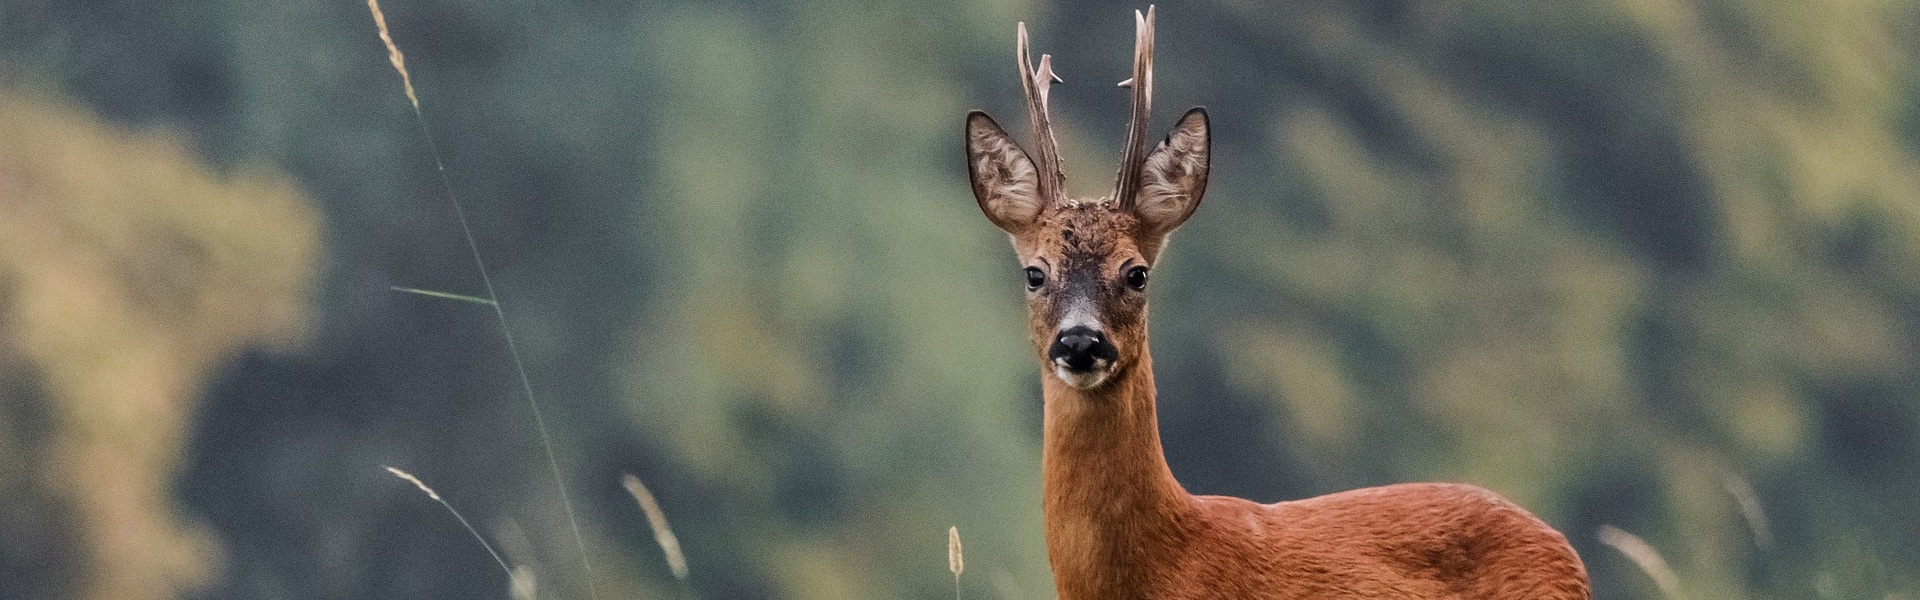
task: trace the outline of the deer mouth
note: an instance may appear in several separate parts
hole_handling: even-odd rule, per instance
[[[1098,386],[1107,379],[1111,371],[1111,361],[1100,359],[1096,359],[1093,365],[1077,369],[1067,365],[1063,359],[1053,359],[1054,373],[1057,377],[1070,386],[1079,389],[1088,389]]]

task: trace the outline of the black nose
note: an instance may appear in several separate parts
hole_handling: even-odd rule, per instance
[[[1048,358],[1074,371],[1084,371],[1092,369],[1097,359],[1110,362],[1117,358],[1117,350],[1100,332],[1086,326],[1077,326],[1061,332],[1049,349]]]

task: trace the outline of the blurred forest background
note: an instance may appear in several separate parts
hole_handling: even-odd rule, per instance
[[[1681,598],[1920,599],[1920,22],[1920,2],[1766,0],[1213,0],[1159,6],[1157,129],[1190,105],[1208,105],[1216,132],[1210,194],[1156,271],[1154,322],[1163,430],[1174,471],[1193,491],[1278,500],[1406,480],[1466,480],[1504,492],[1567,533],[1584,556],[1600,599],[1664,598],[1651,578],[1595,535],[1606,524],[1639,535],[1666,557]],[[1119,2],[390,0],[385,9],[523,351],[582,521],[600,598],[946,598],[946,527],[966,538],[965,598],[1050,598],[1038,504],[1039,380],[1024,339],[1020,276],[1004,237],[978,214],[966,184],[959,132],[970,107],[1023,124],[1012,58],[1014,23],[1025,19],[1068,83],[1055,91],[1072,191],[1097,195],[1108,185],[1124,129],[1133,4]],[[492,312],[483,306],[391,291],[392,286],[485,294],[404,94],[359,0],[0,0],[0,597],[38,599],[503,598],[508,578],[442,509],[380,466],[417,473],[537,576],[541,598],[586,598],[586,578]],[[646,479],[678,531],[693,570],[687,586],[674,581],[618,477]]]

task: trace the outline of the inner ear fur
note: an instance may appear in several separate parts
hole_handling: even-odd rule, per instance
[[[1043,207],[1038,190],[1038,173],[1034,163],[1029,157],[990,116],[980,111],[973,111],[967,116],[966,147],[971,185],[979,207],[990,221],[1007,232],[1017,234],[1029,228],[1037,219]]]
[[[1204,108],[1197,107],[1187,112],[1176,124],[1170,133],[1146,158],[1141,176],[1141,185],[1136,197],[1135,214],[1147,234],[1164,236],[1188,219],[1199,204],[1206,188],[1209,167],[1210,139],[1207,114]]]

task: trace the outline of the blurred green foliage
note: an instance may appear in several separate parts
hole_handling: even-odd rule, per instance
[[[1169,461],[1190,490],[1276,500],[1404,480],[1479,482],[1511,496],[1566,532],[1586,558],[1599,598],[1658,598],[1651,581],[1593,535],[1605,523],[1639,534],[1667,557],[1687,598],[1911,598],[1920,593],[1920,347],[1920,36],[1920,4],[1746,0],[1215,2],[1160,6],[1158,127],[1188,105],[1209,105],[1216,131],[1210,195],[1156,272],[1155,340]],[[1047,597],[1038,510],[1038,396],[1009,249],[969,199],[959,147],[963,111],[979,107],[1019,123],[1012,26],[1023,19],[1069,83],[1056,91],[1071,190],[1099,193],[1122,136],[1131,4],[998,2],[430,2],[384,5],[519,336],[585,516],[603,597],[677,597],[640,516],[614,483],[622,471],[646,478],[682,536],[699,596],[713,598],[937,598],[949,593],[942,534],[956,523],[968,542],[967,597]],[[62,93],[119,122],[180,132],[218,169],[278,168],[294,178],[327,217],[315,341],[296,354],[243,353],[211,382],[177,499],[215,529],[230,557],[221,578],[197,598],[504,596],[506,580],[443,514],[377,468],[391,463],[419,474],[539,572],[543,594],[583,598],[584,584],[524,405],[485,308],[389,291],[389,285],[478,294],[478,282],[398,83],[359,3],[0,1],[0,83]]]

